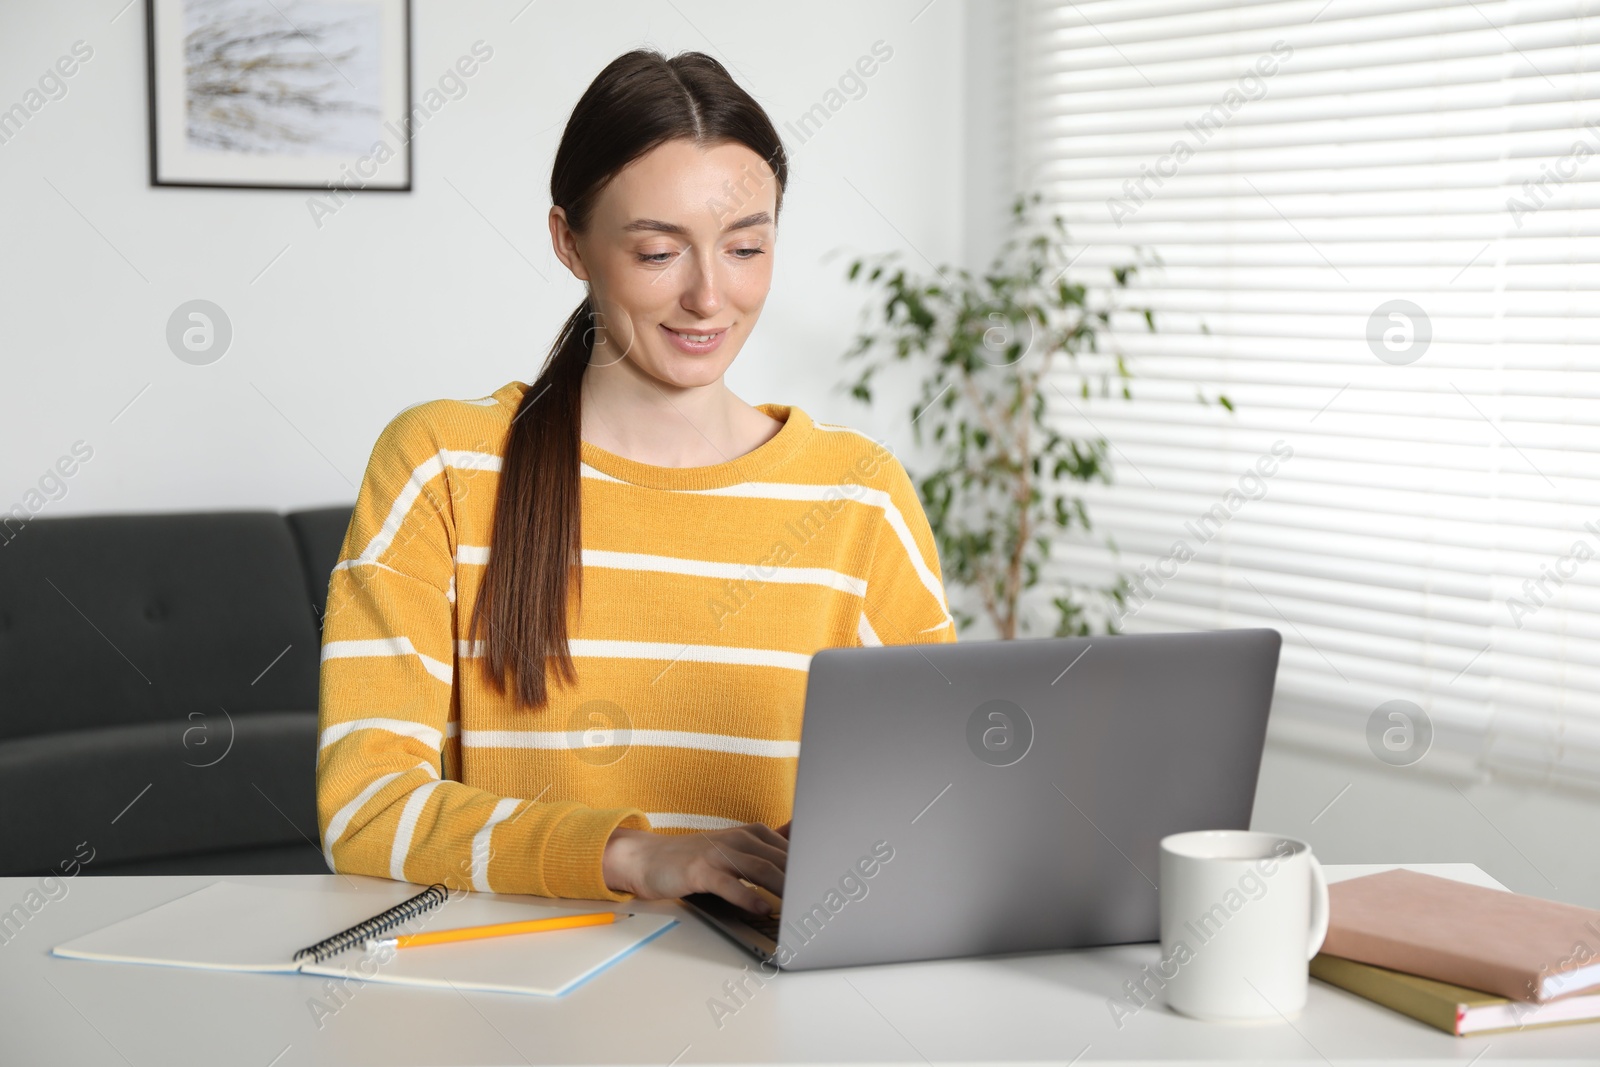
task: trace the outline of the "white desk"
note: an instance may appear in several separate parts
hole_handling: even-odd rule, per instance
[[[295,1067],[312,1064],[556,1064],[589,1065],[1006,1063],[1060,1067],[1098,1063],[1256,1063],[1325,1065],[1350,1061],[1466,1064],[1481,1056],[1482,1067],[1527,1063],[1600,1065],[1600,1023],[1478,1038],[1455,1038],[1314,980],[1307,1007],[1290,1025],[1230,1026],[1194,1022],[1153,1005],[1117,1027],[1107,1001],[1160,954],[1154,943],[1057,953],[782,974],[759,989],[719,1029],[706,1002],[753,960],[692,916],[639,952],[560,999],[444,992],[369,985],[354,989],[342,1008],[319,1028],[307,1001],[322,994],[324,980],[307,976],[228,974],[61,959],[47,955],[51,946],[200,888],[215,877],[78,877],[67,895],[42,907],[0,951],[0,1064]],[[1415,869],[1494,886],[1495,882],[1472,864],[1418,864]],[[239,877],[264,884],[283,882],[340,891],[339,876]],[[0,910],[22,900],[38,879],[0,878]],[[1393,866],[1328,866],[1329,878],[1349,877]],[[635,910],[679,911],[675,904],[633,904]]]

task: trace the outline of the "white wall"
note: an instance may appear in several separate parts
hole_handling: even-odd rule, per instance
[[[591,78],[618,53],[642,45],[715,54],[768,110],[790,149],[793,175],[780,225],[775,283],[758,328],[728,376],[745,400],[797,404],[817,418],[850,423],[908,445],[903,416],[866,410],[836,389],[838,356],[850,344],[864,292],[841,281],[850,254],[901,249],[909,257],[955,262],[963,252],[963,1],[762,5],[704,0],[587,3],[511,0],[414,0],[413,83],[418,94],[481,38],[495,54],[417,135],[413,192],[359,194],[318,230],[302,192],[151,188],[148,183],[144,5],[117,0],[64,4],[17,0],[0,7],[0,107],[7,108],[80,39],[94,49],[60,99],[47,103],[0,150],[0,511],[10,510],[78,440],[94,452],[38,514],[226,508],[289,508],[352,501],[378,430],[400,409],[431,397],[479,397],[513,379],[530,380],[582,288],[551,254],[546,223],[549,169],[566,115]],[[196,367],[177,360],[164,342],[165,322],[178,304],[198,297],[219,303],[234,324],[232,348],[218,363]],[[805,143],[783,126],[806,111],[879,39],[893,49],[858,99],[850,99]]]

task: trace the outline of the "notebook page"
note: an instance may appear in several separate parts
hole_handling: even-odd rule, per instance
[[[416,895],[418,887],[401,882],[364,884],[360,892],[332,893],[289,887],[267,887],[220,881],[175,900],[54,947],[53,954],[61,957],[221,970],[260,972],[292,972],[297,970],[292,954]]]

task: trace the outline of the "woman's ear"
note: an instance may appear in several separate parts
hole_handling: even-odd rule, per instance
[[[575,277],[586,282],[590,280],[578,248],[577,236],[569,225],[564,207],[552,206],[548,219],[553,249],[556,255]]]

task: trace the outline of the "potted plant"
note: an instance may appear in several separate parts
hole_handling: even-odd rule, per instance
[[[874,376],[895,362],[913,363],[918,378],[911,416],[916,443],[934,445],[932,465],[912,473],[936,539],[946,583],[974,596],[998,636],[1007,640],[1035,631],[1035,603],[1047,594],[1051,606],[1042,612],[1056,637],[1092,633],[1090,599],[1101,599],[1106,632],[1116,632],[1112,609],[1122,606],[1128,585],[1124,574],[1103,588],[1075,582],[1040,590],[1041,573],[1059,536],[1093,532],[1082,489],[1088,482],[1111,482],[1110,445],[1103,436],[1079,437],[1066,433],[1057,415],[1074,401],[1052,375],[1065,359],[1075,371],[1079,400],[1095,396],[1131,399],[1130,371],[1120,352],[1101,350],[1117,312],[1136,311],[1149,331],[1156,329],[1152,309],[1124,305],[1130,279],[1156,259],[1134,250],[1135,261],[1112,270],[1114,285],[1097,290],[1067,279],[1066,223],[1056,214],[1042,227],[1034,221],[1041,194],[1017,196],[1011,210],[1011,233],[985,274],[940,266],[932,276],[916,274],[897,264],[896,253],[851,261],[846,278],[874,287],[881,299],[864,314],[864,326],[844,358],[865,364],[847,389],[858,401],[872,402]],[[961,628],[977,620],[952,600],[952,614]]]

